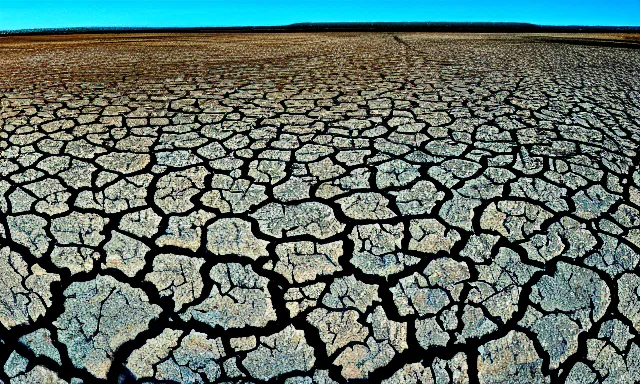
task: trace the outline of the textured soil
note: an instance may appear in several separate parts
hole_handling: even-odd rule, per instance
[[[640,48],[637,34],[542,35],[399,33],[137,34],[0,37],[0,365],[0,383],[264,382],[323,383],[358,381],[393,383],[640,383]]]

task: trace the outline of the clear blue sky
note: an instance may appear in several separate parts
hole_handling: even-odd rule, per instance
[[[425,21],[503,22],[527,22],[548,25],[625,25],[640,26],[640,0],[410,0],[190,0],[0,0],[0,30],[77,27],[182,27],[207,26],[276,25],[300,22]]]

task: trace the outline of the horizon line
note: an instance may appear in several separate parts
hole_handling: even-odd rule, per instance
[[[549,31],[558,32],[564,31],[571,32],[614,32],[627,31],[640,33],[640,26],[630,25],[580,25],[576,24],[560,25],[550,25],[520,22],[390,22],[303,22],[287,24],[260,25],[218,26],[191,26],[187,27],[145,26],[93,26],[77,27],[33,28],[0,30],[0,35],[4,36],[19,35],[39,35],[62,34],[115,32],[142,32],[146,31],[167,32],[217,32],[302,32],[307,31],[344,32],[348,31],[359,32],[374,31],[399,32],[539,32]]]

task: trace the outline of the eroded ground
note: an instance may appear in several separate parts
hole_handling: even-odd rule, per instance
[[[631,383],[640,381],[640,158],[640,49],[559,43],[531,36],[416,34],[242,34],[234,35],[105,35],[0,39],[0,363],[4,364],[1,381],[9,383],[245,382],[328,383],[360,379],[389,383]]]

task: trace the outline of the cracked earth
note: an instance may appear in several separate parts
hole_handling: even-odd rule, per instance
[[[640,383],[640,50],[565,43],[514,35],[368,34],[110,35],[0,38],[0,358],[2,383],[244,382],[329,383],[363,380],[387,383]]]

